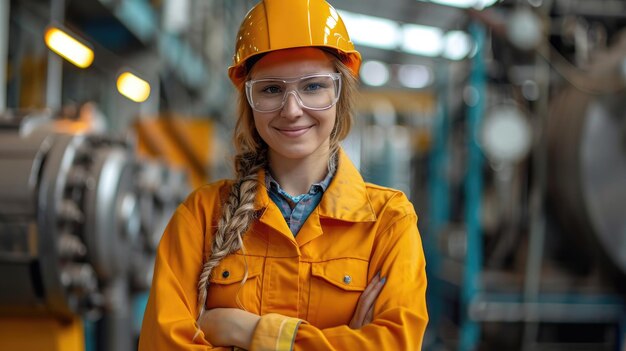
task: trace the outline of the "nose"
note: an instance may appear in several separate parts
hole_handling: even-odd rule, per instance
[[[295,91],[290,91],[285,98],[286,99],[283,107],[282,107],[280,115],[287,118],[296,118],[302,115],[303,110],[299,103],[298,98]]]

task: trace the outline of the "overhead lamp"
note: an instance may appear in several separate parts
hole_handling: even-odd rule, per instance
[[[380,61],[370,60],[363,63],[361,67],[359,76],[364,83],[370,86],[383,86],[388,82],[389,78],[389,70],[386,64]]]
[[[48,48],[76,66],[80,68],[86,68],[90,66],[94,59],[94,55],[93,51],[89,46],[68,33],[68,32],[53,26],[47,28],[44,37],[45,42]]]
[[[543,25],[542,21],[532,10],[526,9],[520,9],[513,12],[506,25],[507,31],[507,35],[510,41],[518,48],[524,50],[532,50],[540,45],[544,35],[543,32]]]
[[[119,75],[117,82],[117,88],[120,93],[124,96],[135,102],[143,102],[147,100],[150,94],[150,84],[146,81],[142,79],[130,72],[126,71]]]
[[[480,139],[480,143],[485,153],[493,162],[511,164],[519,162],[527,155],[531,148],[532,144],[532,131],[525,115],[517,106],[510,104],[501,104],[493,107],[486,115],[481,125]]]
[[[473,42],[469,34],[463,31],[450,31],[445,34],[444,41],[444,47],[442,55],[445,58],[452,60],[460,60],[465,58],[469,55],[473,48]]]
[[[462,8],[471,8],[482,9],[490,6],[494,4],[500,0],[419,0],[425,2],[429,2],[436,3],[442,5],[455,7]]]
[[[403,27],[402,50],[414,54],[432,57],[435,57],[440,55],[443,49],[443,31],[439,28],[428,26],[412,24],[405,24]]]
[[[341,10],[338,11],[346,26],[350,29],[351,39],[355,44],[383,49],[397,49],[400,36],[400,27],[398,22],[383,18],[354,13]]]
[[[435,57],[442,55],[449,59],[458,60],[468,56],[472,48],[471,39],[466,33],[459,31],[444,32],[441,28],[430,26],[398,22],[384,18],[338,10],[346,26],[352,34],[351,39],[355,44],[365,46],[388,50],[398,50],[408,53],[422,56]],[[485,5],[492,4],[498,0],[463,0]],[[439,0],[452,2],[454,0]]]
[[[397,75],[398,79],[402,85],[408,88],[417,89],[423,88],[431,84],[433,80],[433,73],[431,69],[423,65],[401,65],[398,70]]]

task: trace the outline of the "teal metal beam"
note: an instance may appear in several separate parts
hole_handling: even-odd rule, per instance
[[[471,319],[469,315],[469,308],[473,300],[477,298],[482,288],[481,279],[483,262],[481,216],[482,204],[482,193],[483,181],[482,177],[483,157],[477,139],[485,108],[486,80],[486,72],[483,53],[485,38],[485,29],[477,23],[471,23],[470,32],[477,49],[476,53],[473,59],[469,83],[475,97],[475,101],[470,101],[467,113],[467,131],[468,147],[467,170],[465,182],[465,194],[466,198],[465,209],[467,237],[467,245],[464,266],[463,282],[461,292],[462,321],[461,325],[459,347],[460,351],[470,351],[476,349],[480,338],[480,326],[478,322]]]
[[[429,159],[429,177],[428,181],[429,191],[429,219],[424,241],[427,273],[428,279],[427,301],[430,320],[426,335],[431,337],[424,341],[434,344],[424,346],[436,348],[436,344],[440,342],[438,333],[441,317],[444,312],[444,303],[441,276],[441,262],[443,258],[443,254],[439,248],[441,232],[450,221],[450,204],[449,165],[449,139],[450,119],[448,107],[448,92],[450,88],[448,82],[448,74],[449,66],[447,62],[441,62],[437,67],[437,110],[432,127],[432,147]]]

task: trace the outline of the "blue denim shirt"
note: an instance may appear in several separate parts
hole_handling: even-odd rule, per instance
[[[294,236],[296,236],[300,229],[312,212],[320,202],[324,192],[328,187],[335,173],[336,167],[336,157],[331,164],[327,176],[320,182],[312,185],[307,193],[295,196],[292,196],[283,190],[267,169],[265,179],[269,197],[273,200],[280,210]]]

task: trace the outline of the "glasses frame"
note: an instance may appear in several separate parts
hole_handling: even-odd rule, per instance
[[[342,82],[341,73],[337,72],[325,73],[311,74],[295,78],[289,79],[278,78],[270,77],[253,80],[249,80],[245,82],[246,95],[248,103],[253,110],[263,113],[268,113],[277,111],[283,109],[289,94],[293,94],[300,107],[307,110],[318,111],[326,110],[334,106],[338,101],[341,94]],[[258,110],[254,105],[252,95],[252,87],[255,83],[267,81],[279,81],[288,84],[316,77],[329,77],[333,79],[333,81],[338,81],[337,86],[337,93],[333,101],[329,106],[321,108],[314,108],[305,106],[299,94],[297,89],[290,89],[285,92],[281,103],[277,108],[270,110]]]

